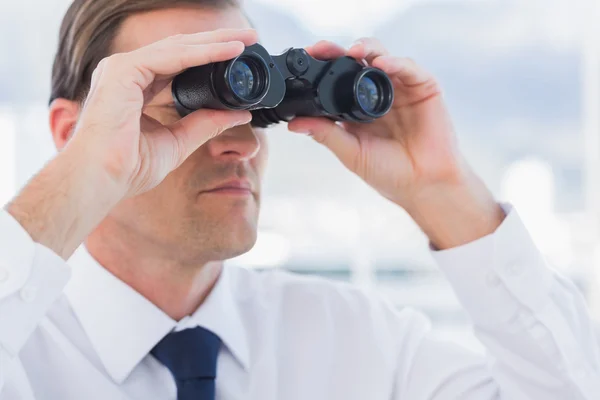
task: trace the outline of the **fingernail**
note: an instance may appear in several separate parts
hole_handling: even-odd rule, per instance
[[[252,119],[244,119],[246,120],[241,120],[237,122],[234,126],[238,126],[245,125],[251,122]]]
[[[243,125],[247,124],[251,122],[253,118],[251,114],[245,116],[244,117],[239,119],[234,125],[235,126]]]
[[[234,128],[235,127],[244,125],[250,122],[245,120],[244,120],[240,120],[235,122],[230,125],[230,128]]]

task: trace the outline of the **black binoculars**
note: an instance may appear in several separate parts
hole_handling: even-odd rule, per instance
[[[388,76],[381,70],[363,65],[349,56],[327,61],[318,60],[310,56],[304,49],[291,48],[278,55],[271,56],[260,43],[247,47],[243,53],[234,59],[192,68],[176,76],[172,85],[172,93],[178,113],[183,116],[201,108],[243,110],[250,110],[253,115],[252,126],[264,127],[284,121],[288,121],[297,116],[325,117],[338,121],[369,122],[386,114],[391,107],[394,95],[393,85]]]

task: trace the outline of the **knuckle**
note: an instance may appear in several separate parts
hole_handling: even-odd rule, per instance
[[[443,90],[439,84],[437,80],[432,77],[426,81],[425,92],[432,96],[435,95],[441,95],[443,94]]]
[[[369,37],[368,39],[374,44],[379,46],[382,47],[383,47],[382,43],[378,38],[374,37]]]
[[[109,63],[108,58],[109,57],[106,57],[101,60],[100,61],[96,67],[93,73],[93,77],[97,76],[100,72],[101,71],[107,69],[107,64]]]
[[[211,64],[217,62],[217,56],[221,50],[218,46],[214,45],[210,45],[206,47],[205,54],[204,53],[205,60],[205,64]]]
[[[175,144],[172,148],[172,158],[176,165],[180,165],[185,160],[186,156],[186,147],[184,142],[178,135],[174,135],[175,140]],[[185,132],[185,127],[179,125],[179,129]]]
[[[312,134],[312,138],[317,142],[321,144],[326,145],[328,140],[328,135],[325,133],[320,132],[316,132]]]
[[[102,59],[95,68],[92,73],[91,79],[92,83],[96,81],[98,78],[100,73],[104,67],[104,64]]]
[[[213,138],[217,136],[228,128],[222,118],[222,113],[215,110],[207,110],[206,116],[206,120],[208,124],[207,132],[208,138]]]
[[[219,29],[203,33],[202,35],[204,39],[204,42],[217,42],[225,37],[232,31],[221,28]]]
[[[144,58],[151,56],[158,58],[167,57],[170,50],[176,48],[182,47],[185,45],[174,43],[162,43],[150,49],[146,49],[148,50],[143,53]]]
[[[194,54],[194,49],[188,46],[182,45],[178,45],[172,49],[173,51],[168,53],[166,49],[162,50],[164,57],[170,57],[177,61],[177,68],[181,70],[185,69],[185,66],[191,64]]]
[[[154,43],[149,46],[140,48],[141,49],[136,50],[139,54],[138,58],[147,59],[162,57],[165,57],[166,53],[170,50],[177,46],[184,46],[178,42],[167,39],[168,40],[163,40]]]
[[[369,163],[369,151],[366,150],[369,148],[369,139],[367,138],[366,140],[359,137],[359,146],[360,150],[352,155],[348,161],[348,167],[353,171],[354,171],[364,178],[369,178],[365,176],[365,172],[370,170],[367,167]]]
[[[117,69],[121,68],[122,65],[124,61],[124,55],[119,53],[108,56],[108,57],[105,58],[100,62],[106,70],[113,71]]]

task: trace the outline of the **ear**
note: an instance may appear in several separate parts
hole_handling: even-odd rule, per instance
[[[63,149],[73,133],[78,118],[80,106],[78,102],[61,98],[60,98],[53,101],[50,106],[49,115],[49,121],[54,143],[58,151]]]

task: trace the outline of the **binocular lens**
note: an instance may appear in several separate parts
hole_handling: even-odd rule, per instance
[[[372,113],[376,112],[379,107],[382,98],[382,94],[380,89],[376,83],[368,76],[363,76],[358,83],[357,98],[360,105],[365,111]]]
[[[263,60],[259,58],[250,56],[241,56],[230,63],[225,72],[225,77],[227,90],[234,97],[228,101],[235,105],[251,105],[259,101],[264,97],[269,87],[269,81],[270,73],[267,66]],[[232,97],[226,94],[223,94],[228,97]]]
[[[250,66],[243,60],[238,59],[233,63],[229,77],[229,82],[232,89],[235,94],[243,99],[251,99],[253,97],[253,91],[255,84],[255,75]]]
[[[364,69],[356,77],[354,85],[354,102],[360,120],[368,120],[380,117],[387,113],[392,106],[393,98],[393,86],[388,76],[380,70],[369,67]]]

